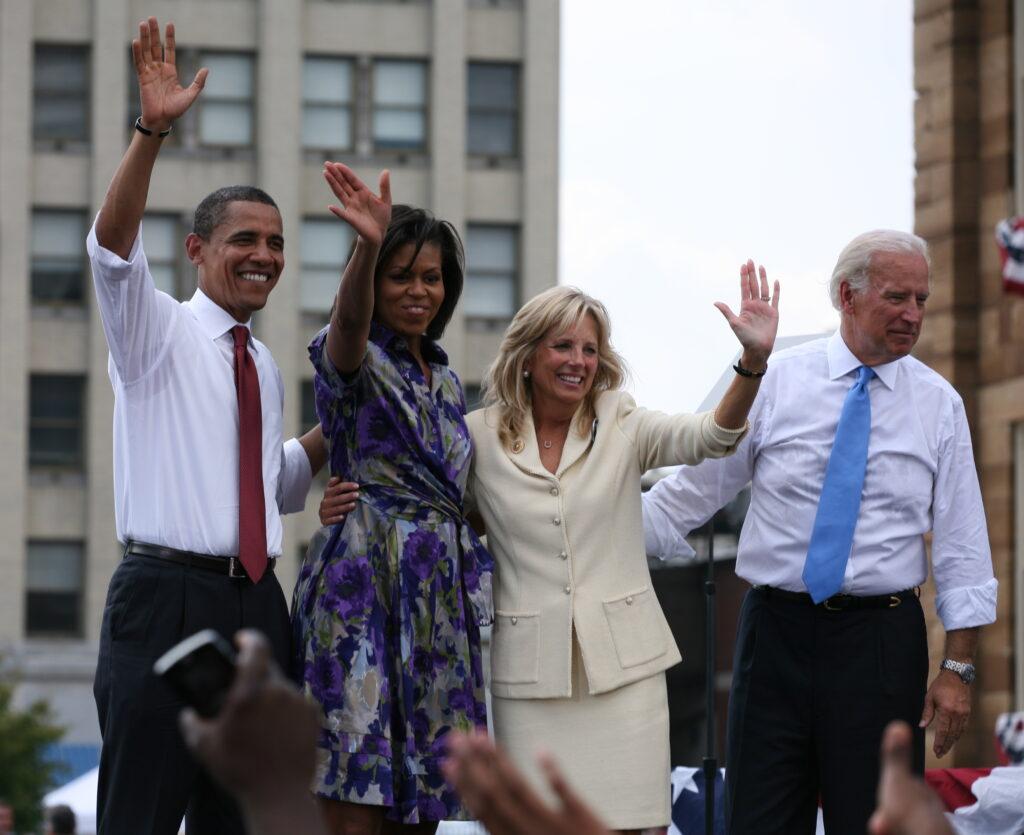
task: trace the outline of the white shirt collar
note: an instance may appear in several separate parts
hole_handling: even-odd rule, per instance
[[[827,356],[830,380],[836,380],[854,371],[864,364],[850,351],[838,329],[829,340],[827,344]],[[902,358],[888,363],[872,366],[872,370],[889,390],[894,390],[899,364]]]
[[[252,336],[251,319],[243,323],[239,323],[225,310],[207,296],[202,290],[197,288],[192,298],[185,304],[194,315],[202,330],[211,340],[215,340],[227,333],[236,325],[243,324],[250,332],[249,343],[254,352],[258,351],[256,340]]]

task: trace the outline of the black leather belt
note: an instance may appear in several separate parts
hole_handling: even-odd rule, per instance
[[[920,597],[920,586],[884,595],[870,596],[857,596],[845,594],[835,595],[816,605],[808,593],[790,591],[765,585],[756,585],[752,587],[769,598],[776,598],[818,607],[830,611],[840,611],[895,608],[911,597]]]
[[[164,560],[178,564],[205,569],[234,578],[244,578],[248,577],[238,557],[206,555],[137,541],[130,540],[125,544],[124,557],[131,555]],[[269,556],[267,570],[274,570],[277,557]]]

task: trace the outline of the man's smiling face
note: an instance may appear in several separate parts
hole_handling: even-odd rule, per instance
[[[198,269],[199,286],[206,295],[240,322],[247,322],[253,313],[264,307],[284,268],[284,244],[281,216],[275,207],[260,202],[234,201],[227,206],[222,219],[206,240],[193,233],[185,241],[190,260]]]

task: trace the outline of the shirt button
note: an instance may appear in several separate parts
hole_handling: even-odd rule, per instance
[[[559,526],[561,523],[561,519],[558,517],[554,517],[552,521],[555,526]]]
[[[516,625],[518,621],[518,619],[516,616],[512,616],[510,620],[511,620],[512,625]]]
[[[571,594],[571,586],[567,585],[564,588],[564,593],[567,595]]]
[[[567,560],[567,552],[563,551],[558,555],[561,560]]]
[[[630,596],[625,599],[625,603],[628,605],[632,605],[633,603],[633,598],[634,597]]]
[[[552,486],[549,491],[552,496],[556,496],[559,495],[559,488],[556,486]]]

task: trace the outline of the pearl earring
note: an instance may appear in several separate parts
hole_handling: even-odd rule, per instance
[[[529,370],[524,370],[523,372],[523,376],[524,380],[529,380],[531,375]]]

